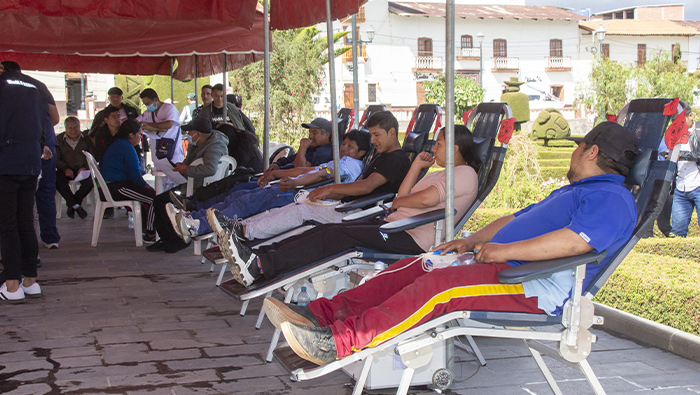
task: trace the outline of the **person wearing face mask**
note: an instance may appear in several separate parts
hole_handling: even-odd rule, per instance
[[[143,129],[150,132],[158,135],[159,139],[171,139],[174,143],[174,149],[171,157],[166,158],[173,162],[182,162],[184,155],[184,151],[181,143],[180,134],[179,112],[175,106],[160,100],[157,93],[152,88],[147,88],[141,92],[140,97],[147,110],[140,116],[136,119],[143,125]],[[158,159],[155,155],[155,150],[152,150],[152,159],[157,170],[161,166],[170,166],[166,159]],[[154,147],[158,146],[158,138],[149,145]]]
[[[194,190],[202,186],[204,178],[215,174],[221,157],[228,153],[228,137],[218,130],[212,130],[211,123],[208,119],[201,117],[196,117],[188,124],[183,126],[182,130],[187,132],[186,139],[190,142],[185,159],[180,163],[175,163],[173,170],[188,178],[194,178]],[[155,229],[160,237],[159,241],[146,249],[150,251],[165,251],[171,254],[187,247],[190,243],[185,243],[175,231],[171,224],[165,207],[167,203],[171,203],[171,195],[169,190],[157,196],[154,201],[154,210],[155,216],[154,223]],[[185,183],[173,189],[180,190],[183,194],[187,189]],[[201,158],[203,162],[196,166],[190,165],[196,160]]]

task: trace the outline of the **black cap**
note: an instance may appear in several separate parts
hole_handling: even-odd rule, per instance
[[[584,137],[567,137],[568,140],[574,141],[579,143],[584,142],[588,144],[593,144],[598,146],[599,150],[616,162],[630,168],[639,152],[638,145],[638,140],[633,132],[615,122],[609,121],[605,121],[596,126]],[[629,152],[626,159],[624,152]]]
[[[118,95],[122,96],[123,95],[123,91],[119,88],[117,87],[113,87],[108,90],[108,95]]]
[[[197,116],[192,119],[187,125],[184,125],[180,128],[184,131],[188,131],[193,130],[197,131],[201,133],[208,134],[212,132],[212,125],[211,121],[201,116]]]
[[[127,119],[120,125],[119,130],[120,131],[125,130],[130,134],[135,134],[139,132],[140,131],[142,124],[137,121],[131,119]]]
[[[308,129],[313,128],[324,130],[327,132],[331,133],[332,131],[332,127],[331,122],[324,118],[316,118],[310,123],[303,123],[302,126],[303,127]]]

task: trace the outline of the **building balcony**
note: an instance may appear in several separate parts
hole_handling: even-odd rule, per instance
[[[364,23],[366,19],[365,16],[365,6],[361,6],[359,10],[358,14],[356,14],[356,22],[359,23]],[[350,24],[353,16],[349,16],[343,20],[342,21],[343,24]]]
[[[423,56],[418,56],[414,58],[414,66],[413,71],[437,72],[441,72],[443,69],[443,57]]]
[[[492,57],[493,63],[493,67],[491,71],[494,72],[519,72],[519,58],[511,57]]]
[[[545,71],[571,71],[572,66],[571,57],[545,57],[547,63]]]
[[[480,58],[480,49],[478,48],[461,48],[457,57],[457,60],[479,60]]]
[[[362,63],[367,61],[368,58],[366,50],[366,46],[361,46],[363,47],[358,47],[357,55],[358,57],[358,63]],[[342,63],[352,63],[353,58],[352,55],[352,48],[349,48],[351,49],[342,54]]]

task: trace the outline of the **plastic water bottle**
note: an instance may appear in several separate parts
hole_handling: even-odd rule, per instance
[[[127,215],[128,215],[128,227],[129,229],[133,229],[134,227],[134,223],[133,212],[129,211]]]
[[[300,292],[297,298],[297,304],[300,306],[306,306],[310,301],[310,297],[306,290],[306,287],[302,287]]]

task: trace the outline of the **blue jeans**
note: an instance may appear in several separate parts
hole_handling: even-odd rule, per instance
[[[218,210],[224,215],[229,218],[236,216],[242,219],[259,213],[272,208],[281,207],[294,202],[295,191],[283,192],[276,186],[266,188],[258,188],[251,190],[240,190],[235,192],[227,197],[224,202],[218,203],[210,207]],[[199,236],[213,231],[209,225],[206,216],[207,209],[190,212],[191,218],[200,220],[200,224],[198,232]]]
[[[205,209],[213,206],[218,203],[227,201],[230,205],[230,201],[229,197],[235,192],[240,191],[245,191],[254,189],[259,188],[257,183],[257,179],[254,179],[254,181],[246,182],[237,184],[226,192],[227,193],[220,194],[202,202],[198,201],[194,196],[192,198],[197,207],[197,210]]]
[[[692,214],[694,208],[700,207],[700,188],[697,188],[691,191],[683,192],[676,188],[673,195],[672,218],[672,233],[677,236],[686,237],[688,232],[688,229]]]

